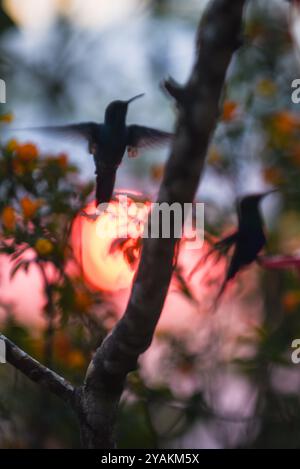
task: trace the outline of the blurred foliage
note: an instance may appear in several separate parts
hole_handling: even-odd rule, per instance
[[[45,300],[44,309],[45,328],[43,334],[37,332],[35,337],[29,329],[18,324],[7,309],[5,324],[1,327],[4,333],[38,359],[48,366],[53,366],[75,382],[82,382],[85,370],[90,360],[92,351],[107,333],[107,321],[114,317],[114,311],[106,299],[105,310],[100,320],[94,313],[95,308],[105,303],[101,294],[90,289],[83,280],[80,269],[75,260],[69,240],[73,219],[85,206],[93,188],[93,183],[80,181],[77,168],[69,162],[67,154],[41,155],[35,144],[28,142],[22,143],[10,139],[6,144],[1,146],[0,175],[0,219],[1,229],[0,252],[11,259],[10,276],[12,280],[20,270],[27,272],[34,266],[40,272]],[[33,413],[29,419],[33,428],[32,433],[21,445],[47,445],[47,439],[51,437],[46,429],[52,427],[54,442],[58,438],[54,429],[58,422],[61,405],[47,395],[41,390],[35,389],[31,398],[37,400]],[[13,402],[7,406],[13,408],[19,399],[26,400],[33,390],[17,386]],[[76,430],[70,436],[61,425],[60,430],[65,433],[66,444],[71,444],[71,438],[75,438]],[[0,116],[1,126],[6,124],[12,119],[8,114]],[[44,412],[45,404],[50,405],[49,412]],[[65,409],[66,423],[71,418]],[[17,443],[5,442],[9,446],[13,446]],[[25,414],[30,410],[26,405]],[[36,443],[29,442],[32,437]],[[57,408],[54,414],[51,408]],[[1,373],[7,374],[2,368]]]
[[[208,445],[230,448],[296,448],[300,447],[300,381],[298,367],[291,363],[291,342],[300,336],[300,309],[299,274],[291,271],[260,271],[257,284],[243,299],[245,308],[253,305],[253,316],[261,310],[259,324],[250,316],[247,323],[247,333],[240,334],[230,353],[226,350],[232,337],[219,349],[223,331],[219,315],[209,315],[197,330],[198,323],[190,325],[190,332],[156,334],[155,346],[162,351],[155,369],[155,380],[142,363],[140,369],[128,377],[128,384],[122,403],[117,435],[120,448],[197,447]],[[38,359],[48,364],[76,383],[81,382],[92,353],[116,318],[106,294],[94,291],[84,282],[69,245],[69,235],[73,218],[85,206],[93,188],[92,184],[81,181],[77,169],[64,154],[43,155],[33,143],[10,141],[1,144],[0,175],[1,252],[10,257],[13,263],[11,275],[34,266],[39,269],[44,280],[44,305],[45,332],[33,331],[16,322],[11,305],[0,303],[7,315],[2,332]],[[229,185],[233,195],[247,191],[252,171],[262,184],[279,187],[281,200],[269,231],[269,252],[293,254],[300,246],[300,202],[299,191],[300,143],[300,116],[298,108],[291,102],[291,82],[300,75],[286,18],[281,6],[275,7],[271,1],[255,0],[249,5],[245,29],[245,41],[232,65],[225,90],[221,119],[208,153],[208,172],[214,177],[220,191]],[[0,366],[0,446],[5,447],[73,447],[79,446],[77,425],[71,413],[55,398],[47,394],[9,367]],[[20,68],[44,86],[46,99],[65,106],[69,91],[64,76],[66,72],[77,75],[76,65],[64,67],[65,58],[70,54],[72,32],[67,24],[58,20],[56,42],[51,50],[58,58],[53,74],[33,57],[29,63],[15,55],[15,69]],[[219,235],[236,221],[232,200],[222,196],[222,208],[214,200],[208,200],[206,225],[209,237]],[[185,299],[195,304],[194,296],[179,264],[175,276],[176,288]],[[153,15],[174,19],[174,3],[170,0],[157,0],[153,5]],[[137,247],[119,238],[112,246],[112,250],[122,249],[129,263],[135,265]],[[151,174],[153,182],[160,181],[163,171],[161,164],[153,164]],[[239,406],[234,404],[245,386],[250,393]],[[2,127],[8,124],[13,116],[4,113],[0,118]],[[261,298],[261,304],[253,302],[253,298]],[[193,344],[194,336],[199,336],[198,342]]]
[[[6,13],[4,9],[3,10],[2,1],[0,4],[0,32],[2,32],[9,28],[13,27],[14,25],[13,21],[10,18]]]

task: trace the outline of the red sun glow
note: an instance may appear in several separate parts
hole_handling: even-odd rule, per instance
[[[95,212],[95,205],[94,201],[87,205],[83,213],[78,214],[74,220],[71,239],[75,257],[81,268],[85,279],[91,286],[98,290],[116,293],[122,290],[128,293],[137,267],[141,248],[141,236],[152,204],[140,194],[131,193],[126,195],[119,194],[108,206],[107,210],[100,214],[96,219],[91,217]],[[185,278],[189,279],[188,274],[199,261],[208,248],[200,243],[197,248],[188,249],[186,242],[181,242],[178,264]],[[214,272],[220,274],[225,265],[214,266]],[[177,290],[175,280],[173,280],[170,291]],[[196,283],[199,282],[199,275],[195,275]],[[199,273],[203,274],[202,267],[199,267]],[[194,285],[194,279],[190,283]],[[178,294],[176,300],[178,304]],[[199,284],[197,290],[199,291]]]
[[[85,279],[94,287],[98,289],[112,292],[130,287],[134,274],[136,265],[127,261],[125,253],[129,252],[137,259],[139,254],[138,239],[143,230],[145,220],[150,209],[150,201],[139,203],[136,199],[138,194],[132,194],[128,196],[117,196],[117,200],[110,202],[108,210],[104,212],[95,220],[89,218],[81,213],[76,218],[73,225],[71,240],[76,258],[82,268]],[[93,215],[95,211],[95,203],[91,202],[83,211],[88,215]],[[119,241],[120,249],[116,248],[116,241]]]

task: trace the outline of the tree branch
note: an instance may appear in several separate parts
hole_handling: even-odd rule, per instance
[[[33,381],[41,385],[68,403],[73,404],[75,392],[74,388],[70,383],[53,371],[41,364],[36,360],[21,349],[6,337],[0,333],[0,340],[5,341],[6,351],[6,361],[23,373],[27,377]]]
[[[188,83],[183,88],[172,80],[165,82],[165,87],[176,101],[179,111],[175,138],[159,193],[158,202],[177,203],[193,202],[203,169],[209,140],[216,125],[219,112],[219,104],[226,73],[233,54],[240,44],[242,17],[246,0],[213,0],[209,4],[198,29],[196,60]],[[169,239],[145,239],[139,267],[124,316],[97,350],[87,372],[85,384],[81,393],[81,406],[83,418],[81,423],[83,443],[85,447],[96,448],[108,448],[114,445],[114,429],[117,409],[127,373],[136,368],[139,356],[149,347],[166,298],[173,271],[173,261],[177,240],[173,236]]]

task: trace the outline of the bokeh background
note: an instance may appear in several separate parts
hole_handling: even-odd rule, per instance
[[[145,91],[146,97],[130,106],[128,121],[172,130],[176,115],[175,106],[158,86],[168,74],[183,84],[193,63],[195,31],[206,0],[44,0],[3,0],[0,11],[0,76],[7,84],[7,103],[0,105],[1,158],[0,163],[1,254],[0,261],[0,304],[1,330],[21,347],[74,382],[81,383],[94,350],[124,310],[140,249],[140,242],[96,241],[93,225],[78,219],[78,212],[93,199],[93,163],[84,143],[52,138],[13,129],[33,126],[95,120],[101,122],[105,106],[113,99],[126,99]],[[300,75],[297,47],[291,33],[291,17],[285,1],[255,0],[250,3],[245,16],[245,39],[230,68],[224,92],[220,120],[208,152],[208,164],[196,199],[205,203],[206,240],[201,250],[189,251],[181,244],[178,266],[151,349],[141,359],[139,369],[129,376],[127,389],[123,396],[118,427],[118,445],[123,448],[181,448],[300,447],[300,368],[291,361],[292,341],[300,337],[300,306],[299,273],[295,268],[264,269],[256,265],[243,272],[229,288],[217,310],[212,312],[212,304],[224,274],[227,260],[202,262],[192,279],[188,275],[209,249],[209,241],[233,230],[236,224],[235,199],[242,194],[278,187],[280,192],[262,203],[268,234],[267,254],[296,256],[300,246],[299,181],[300,159],[300,107],[291,101],[291,82]],[[78,427],[73,415],[60,401],[33,384],[8,365],[0,365],[0,447],[5,448],[58,448],[79,446]],[[134,161],[126,158],[118,174],[116,189],[135,191],[140,199],[154,200],[159,186],[168,149],[144,153]],[[87,260],[82,266],[82,249]]]

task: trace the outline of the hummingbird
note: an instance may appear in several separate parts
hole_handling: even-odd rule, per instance
[[[101,204],[110,202],[113,193],[117,171],[127,148],[128,157],[133,158],[138,156],[140,149],[147,148],[156,147],[169,142],[174,134],[153,128],[137,125],[126,125],[126,118],[129,104],[145,95],[140,93],[127,101],[117,100],[112,102],[106,107],[103,123],[89,122],[58,126],[38,127],[25,130],[41,131],[56,134],[66,135],[84,138],[88,144],[88,152],[94,157],[96,180],[96,208]]]
[[[238,226],[237,230],[232,234],[224,238],[215,244],[215,249],[226,254],[227,254],[232,247],[234,248],[232,256],[223,282],[217,297],[218,300],[224,292],[229,281],[235,278],[238,272],[258,259],[259,254],[266,244],[267,240],[264,231],[264,227],[263,220],[260,209],[260,202],[267,196],[272,193],[276,192],[276,189],[262,193],[251,194],[240,198],[237,202]]]
[[[228,265],[224,280],[218,293],[216,301],[220,299],[224,292],[228,284],[241,270],[257,260],[259,254],[266,244],[266,237],[264,232],[263,219],[260,210],[260,202],[267,196],[272,193],[276,192],[276,189],[261,193],[257,193],[244,196],[237,200],[238,227],[235,232],[215,243],[212,248],[205,257],[205,261],[213,252],[219,252],[218,261],[222,255],[227,255],[233,247],[233,253]],[[197,270],[198,262],[190,275]]]

